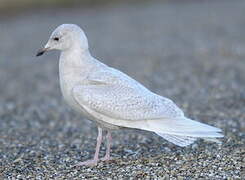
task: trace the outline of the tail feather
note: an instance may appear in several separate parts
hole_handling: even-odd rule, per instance
[[[176,145],[183,147],[187,146],[191,144],[197,140],[197,138],[185,136],[171,135],[168,134],[156,133],[160,136],[170,142]]]
[[[215,138],[220,138],[224,135],[220,133],[221,129],[205,124],[183,117],[180,118],[172,119],[165,119],[153,120],[147,121],[148,125],[148,129],[154,132],[165,139],[179,146],[183,147],[193,143],[193,142],[199,138],[203,138],[202,139],[218,143],[221,142]]]
[[[195,142],[198,138],[186,136],[170,135],[171,134],[156,133],[160,136],[166,140],[172,143],[181,147],[184,147],[189,145]],[[222,142],[216,138],[201,138],[207,141],[215,142],[216,143],[221,144]]]
[[[209,137],[213,137],[220,136],[219,132],[221,132],[221,129],[202,123],[183,117],[179,118],[171,119],[165,119],[149,120],[147,121],[148,123],[149,128],[153,130],[155,132],[164,132],[167,134],[177,133],[175,134],[177,135],[186,134],[186,135],[190,134],[191,135],[196,135],[196,137],[201,137],[205,134],[211,136]]]

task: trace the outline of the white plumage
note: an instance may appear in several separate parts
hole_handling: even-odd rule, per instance
[[[60,75],[60,83],[62,92],[65,99],[71,107],[91,120],[97,122],[98,126],[106,130],[117,129],[122,127],[140,129],[154,132],[165,139],[179,146],[186,146],[192,143],[198,138],[203,138],[212,140],[217,137],[223,137],[220,129],[198,122],[189,119],[185,117],[183,111],[174,104],[171,100],[153,93],[138,82],[120,71],[106,65],[97,60],[91,56],[88,49],[88,45],[86,37],[83,31],[77,25],[66,24],[58,27],[52,34],[50,39],[42,52],[53,49],[61,50],[60,63],[59,67]],[[95,157],[96,163],[99,159]],[[59,38],[58,42],[55,41]]]

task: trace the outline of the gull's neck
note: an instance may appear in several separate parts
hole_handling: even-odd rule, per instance
[[[59,65],[59,69],[62,74],[61,75],[69,74],[80,73],[86,72],[94,66],[94,59],[91,55],[88,49],[86,50],[84,50],[80,48],[73,48],[61,52]]]
[[[73,49],[69,49],[61,52],[60,61],[68,66],[83,66],[87,64],[87,63],[91,63],[92,57],[88,49],[86,50],[84,50],[79,48],[75,48]]]

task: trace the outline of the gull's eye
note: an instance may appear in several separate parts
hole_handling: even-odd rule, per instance
[[[52,39],[55,41],[59,41],[59,39],[60,38],[56,37]]]

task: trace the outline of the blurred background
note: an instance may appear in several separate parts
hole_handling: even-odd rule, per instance
[[[77,7],[86,7],[102,6],[110,4],[127,3],[138,2],[135,0],[113,0],[64,0],[16,0],[0,0],[0,11],[4,13],[13,13],[18,11],[29,10],[35,8],[45,8],[70,7],[72,8]],[[144,2],[145,1],[141,1],[140,3]]]
[[[37,178],[42,179],[93,179],[110,178],[114,179],[133,178],[139,179],[164,177],[168,179],[180,178],[189,179],[195,178],[224,179],[230,178],[241,179],[242,175],[242,156],[244,156],[245,104],[245,0],[176,0],[148,1],[76,0],[0,0],[0,178],[29,179]],[[71,168],[77,162],[91,158],[93,154],[97,134],[96,125],[70,110],[64,102],[59,88],[58,69],[59,52],[50,52],[38,58],[35,57],[37,50],[44,46],[54,28],[63,23],[75,23],[82,27],[88,37],[91,53],[101,61],[126,73],[142,83],[154,92],[172,99],[190,118],[219,127],[224,131],[225,137],[221,146],[211,143],[200,141],[187,148],[177,147],[165,141],[152,133],[139,131],[118,131],[113,134],[114,142],[111,155],[116,159],[107,165],[101,164],[94,168]],[[106,151],[103,145],[102,152]]]

